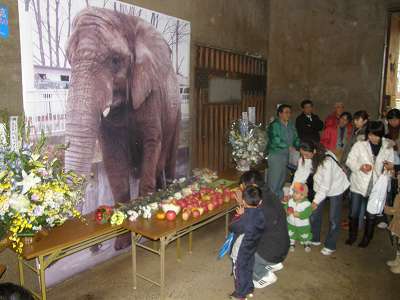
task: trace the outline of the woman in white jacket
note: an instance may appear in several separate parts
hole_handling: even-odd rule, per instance
[[[379,121],[372,121],[367,125],[366,134],[366,140],[357,142],[353,146],[347,158],[346,165],[350,168],[351,172],[350,180],[351,184],[350,188],[351,194],[350,196],[351,202],[349,222],[349,237],[346,241],[346,244],[351,245],[356,241],[358,228],[358,218],[363,202],[366,203],[372,188],[386,167],[387,162],[393,163],[394,159],[394,142],[383,137],[385,134],[385,128],[383,123]],[[376,216],[367,212],[364,235],[362,240],[359,244],[359,247],[367,247],[373,236]]]
[[[313,237],[312,244],[316,246],[320,245],[320,236],[322,221],[322,216],[323,208],[326,202],[330,202],[330,209],[329,216],[330,224],[329,231],[324,244],[324,248],[320,251],[324,255],[329,255],[336,251],[336,243],[339,236],[343,195],[348,188],[350,184],[344,172],[333,153],[325,149],[321,144],[308,141],[303,141],[300,146],[301,157],[299,161],[298,168],[295,174],[293,182],[297,182],[306,183],[308,177],[313,175],[313,187],[315,194],[312,203],[314,211],[310,219],[311,223]]]

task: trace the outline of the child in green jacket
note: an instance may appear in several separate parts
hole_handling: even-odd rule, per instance
[[[307,253],[311,251],[310,245],[312,237],[311,228],[309,219],[312,213],[312,209],[311,204],[307,197],[308,191],[307,185],[298,182],[293,184],[293,196],[289,199],[287,203],[284,203],[287,214],[288,229],[290,241],[290,251],[294,251],[296,241],[300,242],[300,244],[304,246]]]

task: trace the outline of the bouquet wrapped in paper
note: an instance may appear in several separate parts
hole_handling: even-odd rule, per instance
[[[264,153],[266,146],[266,138],[265,131],[261,129],[261,125],[257,125],[242,119],[233,122],[230,129],[228,141],[232,149],[232,157],[236,164],[237,169],[240,171],[246,171],[250,169],[250,167],[257,165],[264,159]]]

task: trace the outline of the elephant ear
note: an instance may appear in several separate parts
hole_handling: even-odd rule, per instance
[[[134,109],[139,108],[153,90],[155,88],[156,76],[155,70],[156,68],[153,55],[149,48],[142,42],[137,41],[135,49],[135,55],[134,62],[132,66],[131,74],[132,78],[131,89],[132,104]]]

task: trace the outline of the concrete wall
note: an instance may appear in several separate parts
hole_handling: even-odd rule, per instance
[[[346,109],[353,112],[358,109],[367,109],[374,117],[378,112],[386,21],[387,3],[383,0],[370,0],[366,1],[352,0],[270,0],[270,16],[268,92],[267,104],[271,115],[277,103],[286,102],[295,106],[299,110],[299,102],[306,97],[314,100],[317,112],[324,117],[331,109],[332,103],[342,101],[346,104]]]
[[[4,39],[0,38],[0,110],[7,109],[10,114],[21,114],[23,109],[22,104],[21,66],[20,61],[20,45],[18,21],[18,16],[17,1],[13,0],[3,0],[0,2],[9,8],[9,39]]]

